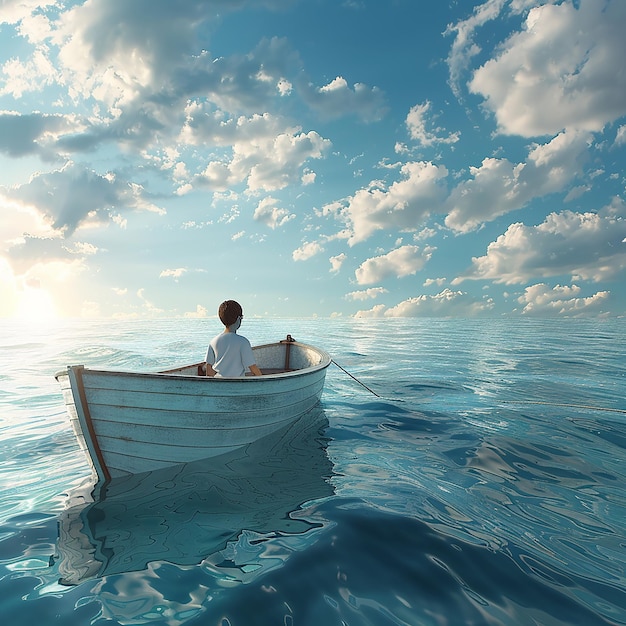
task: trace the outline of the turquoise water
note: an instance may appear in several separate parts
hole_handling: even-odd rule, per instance
[[[273,341],[288,334],[326,349],[337,362],[382,397],[375,396],[331,364],[321,406],[308,423],[223,464],[212,462],[91,491],[88,466],[69,429],[54,373],[70,363],[148,371],[202,359],[207,342],[217,329],[214,320],[66,323],[35,330],[6,322],[0,327],[0,613],[5,624],[122,624],[307,625],[626,624],[626,322],[622,320],[247,320],[242,332],[254,343]]]

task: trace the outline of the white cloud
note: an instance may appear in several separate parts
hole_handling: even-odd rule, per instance
[[[320,159],[330,148],[332,142],[323,138],[315,131],[310,132],[292,134],[284,133],[275,137],[271,143],[264,143],[257,146],[252,144],[235,146],[235,155],[230,168],[234,171],[242,170],[248,177],[248,187],[252,190],[262,189],[267,191],[284,188],[290,183],[301,180],[301,167],[310,159]],[[255,164],[249,168],[251,159]]]
[[[466,233],[474,229],[482,223],[523,207],[534,198],[542,196],[562,190],[581,170],[581,158],[586,154],[589,138],[588,133],[562,133],[546,144],[533,146],[526,162],[514,164],[505,159],[486,158],[479,168],[470,168],[471,179],[461,182],[451,193],[447,201],[449,212],[445,220],[445,225],[458,232]]]
[[[339,272],[343,264],[348,258],[345,253],[341,253],[340,255],[334,256],[329,259],[331,266],[330,272],[335,273]]]
[[[489,279],[499,283],[520,284],[538,277],[569,275],[576,280],[588,280],[597,281],[618,277],[626,268],[626,251],[623,240],[626,235],[626,213],[623,201],[618,201],[616,205],[600,213],[577,213],[569,211],[549,214],[543,223],[536,226],[527,226],[521,223],[515,223],[509,226],[506,232],[488,246],[486,255],[473,259],[472,267],[452,283],[456,284],[466,279]]]
[[[161,272],[160,290],[168,290],[185,273],[184,263],[210,239],[232,247],[231,240],[259,241],[259,232],[281,228],[298,213],[303,234],[287,250],[297,262],[324,253],[321,262],[309,264],[344,294],[357,286],[348,284],[355,268],[358,285],[373,287],[349,293],[349,301],[382,296],[376,281],[416,275],[428,264],[430,276],[444,276],[482,245],[484,253],[457,281],[482,279],[528,285],[556,275],[561,283],[624,278],[625,212],[581,212],[604,194],[621,193],[626,89],[619,65],[626,49],[622,34],[626,10],[618,0],[483,0],[449,14],[472,16],[448,29],[456,37],[448,62],[454,88],[467,84],[469,62],[484,64],[474,75],[470,86],[493,112],[500,132],[530,137],[548,136],[536,144],[489,135],[494,124],[481,118],[476,96],[456,103],[433,91],[431,100],[409,100],[387,121],[385,95],[375,86],[377,70],[364,62],[385,63],[386,48],[355,51],[359,62],[342,68],[339,56],[312,80],[303,63],[309,36],[259,39],[231,38],[238,22],[223,13],[250,8],[250,0],[191,0],[178,7],[161,0],[52,2],[29,0],[3,0],[0,15],[8,48],[0,61],[0,93],[15,111],[0,111],[0,152],[5,162],[0,210],[0,249],[13,280],[49,278],[53,269],[70,278],[88,268],[95,284],[73,283],[75,311],[112,288],[119,276],[113,263],[128,263],[138,230],[147,234],[135,284],[148,284]],[[390,309],[374,306],[373,316],[450,307],[471,311],[469,295],[447,290],[438,295],[411,298]],[[477,237],[452,237],[441,222],[455,233],[469,233],[489,221],[528,207],[528,212],[502,224],[502,236],[485,250],[486,227]],[[419,274],[388,289],[410,289],[420,284],[440,292],[448,282]],[[553,213],[542,225],[550,195],[581,213]],[[347,246],[375,239],[370,250],[348,260]],[[138,210],[162,212],[161,203],[173,207],[168,220],[137,215]],[[437,148],[432,162],[407,161],[424,148]],[[395,99],[403,71],[401,66],[385,84]],[[293,0],[262,0],[259,11],[289,6]],[[177,300],[176,312],[193,311],[195,294]],[[554,294],[554,300],[582,300],[582,294]],[[594,157],[593,172],[583,170],[585,154]],[[290,240],[276,238],[276,259]],[[538,299],[512,305],[539,310]],[[436,236],[440,254],[423,247]],[[226,201],[237,208],[220,220]],[[243,260],[259,246],[244,246]],[[591,136],[601,128],[608,128],[605,138]],[[102,311],[113,314],[103,296]],[[258,263],[269,262],[257,249]],[[433,41],[438,59],[443,48]],[[158,253],[158,265],[146,265]],[[233,46],[214,46],[229,39]]]
[[[518,302],[524,305],[522,313],[526,315],[545,316],[556,316],[577,317],[591,314],[595,315],[606,312],[610,297],[610,291],[600,291],[588,297],[580,297],[581,289],[577,285],[567,286],[556,285],[553,289],[543,283],[527,287],[523,295],[518,298]]]
[[[347,115],[356,115],[366,121],[375,121],[382,118],[386,110],[386,105],[383,93],[376,87],[372,88],[362,83],[357,83],[351,87],[343,77],[338,76],[329,83],[319,88],[315,88],[303,80],[299,80],[299,89],[305,101],[322,115],[329,118],[335,118]]]
[[[5,250],[12,245],[23,241],[26,233],[30,236],[39,237],[58,238],[59,234],[52,226],[50,219],[40,213],[36,207],[19,202],[2,195],[2,189],[0,186],[0,251]]]
[[[427,115],[430,111],[432,106],[431,102],[427,101],[424,104],[412,106],[407,116],[406,123],[410,137],[424,147],[429,147],[438,144],[454,144],[459,140],[460,134],[457,132],[444,135],[445,131],[442,127],[436,127],[429,131],[429,121]],[[395,150],[401,152],[403,149]]]
[[[68,163],[62,169],[47,173],[34,175],[29,182],[5,191],[5,195],[12,200],[32,207],[52,223],[54,228],[67,234],[73,233],[79,226],[84,224],[114,221],[113,209],[131,209],[154,211],[163,215],[164,211],[152,203],[140,185],[120,180],[111,174],[102,176],[91,170],[73,163]]]
[[[482,49],[474,42],[474,34],[479,28],[489,21],[498,17],[503,7],[507,4],[507,0],[488,0],[474,8],[472,16],[455,24],[448,25],[445,34],[457,33],[447,60],[449,68],[450,78],[449,82],[453,92],[458,98],[461,94],[460,84],[462,76],[468,67],[472,58],[476,56]]]
[[[253,216],[255,220],[265,224],[271,229],[275,229],[282,226],[296,217],[294,213],[290,213],[286,209],[280,208],[277,205],[278,200],[270,196],[263,199],[258,204]]]
[[[33,11],[40,10],[47,6],[56,4],[56,0],[4,0],[0,5],[0,22],[12,23],[16,23],[28,18]]]
[[[194,48],[197,24],[212,16],[205,3],[191,1],[177,8],[159,5],[157,10],[153,3],[143,0],[133,3],[115,3],[96,1],[78,5],[62,13],[56,27],[56,43],[60,48],[59,58],[64,66],[67,81],[71,80],[75,91],[88,97],[92,93],[112,107],[134,100],[143,90],[162,80],[172,68],[180,65],[182,60],[190,56]]]
[[[486,313],[492,309],[494,305],[492,299],[479,300],[465,292],[445,289],[441,292],[433,296],[426,295],[410,298],[389,309],[385,313],[385,317],[404,317],[453,316],[457,317],[474,316]]]
[[[389,277],[395,277],[399,278],[414,274],[427,263],[435,249],[428,246],[422,249],[413,245],[404,245],[386,254],[368,259],[361,264],[354,273],[358,284],[371,284],[385,279]]]
[[[385,305],[379,304],[380,305],[375,305],[372,309],[359,311],[353,317],[362,319],[365,318],[378,318],[383,317],[386,309]]]
[[[82,263],[86,254],[80,247],[73,249],[60,237],[40,237],[25,235],[7,248],[6,255],[16,276],[29,276],[44,271],[48,276],[49,272],[47,267],[51,269],[55,266],[60,278],[70,273],[74,273],[83,267]],[[88,248],[88,255],[92,250]]]
[[[258,190],[271,191],[283,188],[290,184],[307,184],[314,180],[314,174],[309,170],[303,172],[304,165],[311,159],[321,159],[331,147],[331,142],[314,131],[305,133],[295,129],[288,129],[275,135],[267,135],[267,127],[254,125],[260,131],[258,135],[251,135],[246,138],[239,137],[232,146],[232,158],[226,158],[209,162],[202,174],[192,179],[196,185],[209,187],[218,191],[225,191],[235,185],[245,182],[250,190]]]
[[[626,40],[623,35],[623,27],[626,22],[626,2],[603,2],[586,0],[575,4],[571,2],[545,3],[530,10],[523,31],[513,34],[503,45],[498,57],[490,60],[476,71],[470,83],[470,91],[484,96],[486,106],[494,112],[501,133],[529,137],[555,134],[566,128],[599,131],[607,124],[626,114],[626,73],[615,70],[614,60],[626,58]]]
[[[307,242],[292,252],[292,257],[294,261],[302,261],[307,260],[311,258],[324,251],[323,246],[318,242]]]
[[[423,286],[428,287],[434,285],[441,286],[446,282],[446,278],[429,278],[424,281]]]
[[[370,288],[365,290],[355,291],[346,294],[345,298],[349,300],[360,301],[371,299],[374,299],[383,294],[388,293],[387,289],[380,287]]]
[[[181,277],[188,271],[187,268],[177,268],[175,269],[167,269],[160,272],[159,278],[174,278],[176,281]]]
[[[324,214],[334,214],[340,219],[346,222],[350,232],[348,241],[350,245],[366,240],[375,232],[382,229],[397,229],[409,231],[418,230],[434,208],[440,206],[444,190],[441,185],[441,180],[447,176],[447,168],[428,162],[408,162],[401,166],[400,171],[403,178],[387,186],[380,181],[374,181],[366,188],[358,190],[346,203],[340,202],[330,203],[324,207]]]
[[[209,144],[213,146],[229,146],[240,143],[271,141],[274,137],[282,133],[297,133],[301,128],[288,125],[283,119],[268,112],[260,113],[255,113],[249,116],[241,115],[230,115],[223,110],[215,108],[214,103],[192,100],[185,105],[185,121],[180,133],[179,139],[185,144],[199,146]]]
[[[195,311],[189,312],[185,312],[184,315],[185,318],[208,318],[208,312],[207,308],[202,305],[198,304]]]
[[[395,306],[388,308],[381,304],[375,306],[371,309],[359,311],[355,314],[355,318],[409,317],[471,317],[486,314],[494,308],[494,303],[489,297],[479,301],[466,292],[445,289],[440,293],[433,296],[425,295],[406,299]]]
[[[47,86],[54,84],[57,78],[57,72],[50,60],[39,50],[33,53],[27,62],[21,62],[17,57],[6,61],[2,67],[0,86],[0,95],[9,95],[16,99],[20,99],[25,92],[38,91]]]

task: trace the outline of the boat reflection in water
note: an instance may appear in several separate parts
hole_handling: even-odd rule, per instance
[[[154,568],[158,561],[184,566],[198,565],[215,577],[242,581],[268,565],[261,561],[262,542],[302,535],[323,526],[324,521],[305,519],[301,507],[304,503],[332,495],[332,464],[326,453],[323,429],[329,424],[322,409],[318,406],[288,427],[232,453],[206,460],[116,479],[77,490],[69,496],[66,511],[59,517],[58,563],[61,585],[75,585],[91,579]]]

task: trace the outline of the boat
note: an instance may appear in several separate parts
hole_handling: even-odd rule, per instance
[[[89,479],[68,493],[65,509],[58,517],[58,538],[55,557],[62,585],[76,585],[91,579],[146,570],[163,562],[184,566],[201,565],[219,578],[241,578],[273,563],[280,546],[290,554],[305,542],[309,544],[326,524],[324,519],[303,511],[304,504],[334,495],[332,463],[327,454],[327,441],[324,434],[329,422],[319,404],[308,413],[274,433],[225,455],[145,473],[131,475],[95,483]],[[273,559],[264,558],[265,543],[272,553]],[[253,546],[246,545],[252,539]]]
[[[279,430],[310,411],[320,401],[330,357],[324,350],[298,342],[288,335],[285,340],[253,347],[256,362],[264,375],[235,378],[206,377],[202,372],[203,362],[154,373],[101,370],[78,365],[57,373],[71,425],[81,448],[85,452],[93,472],[101,481],[160,469],[226,454]]]

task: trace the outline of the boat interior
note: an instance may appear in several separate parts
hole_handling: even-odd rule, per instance
[[[322,356],[319,351],[313,349],[303,344],[299,344],[288,334],[286,339],[276,343],[253,347],[253,351],[256,358],[256,363],[264,375],[280,374],[292,372],[318,365],[322,362]],[[205,376],[205,362],[201,362],[160,372],[164,374],[187,376]]]

